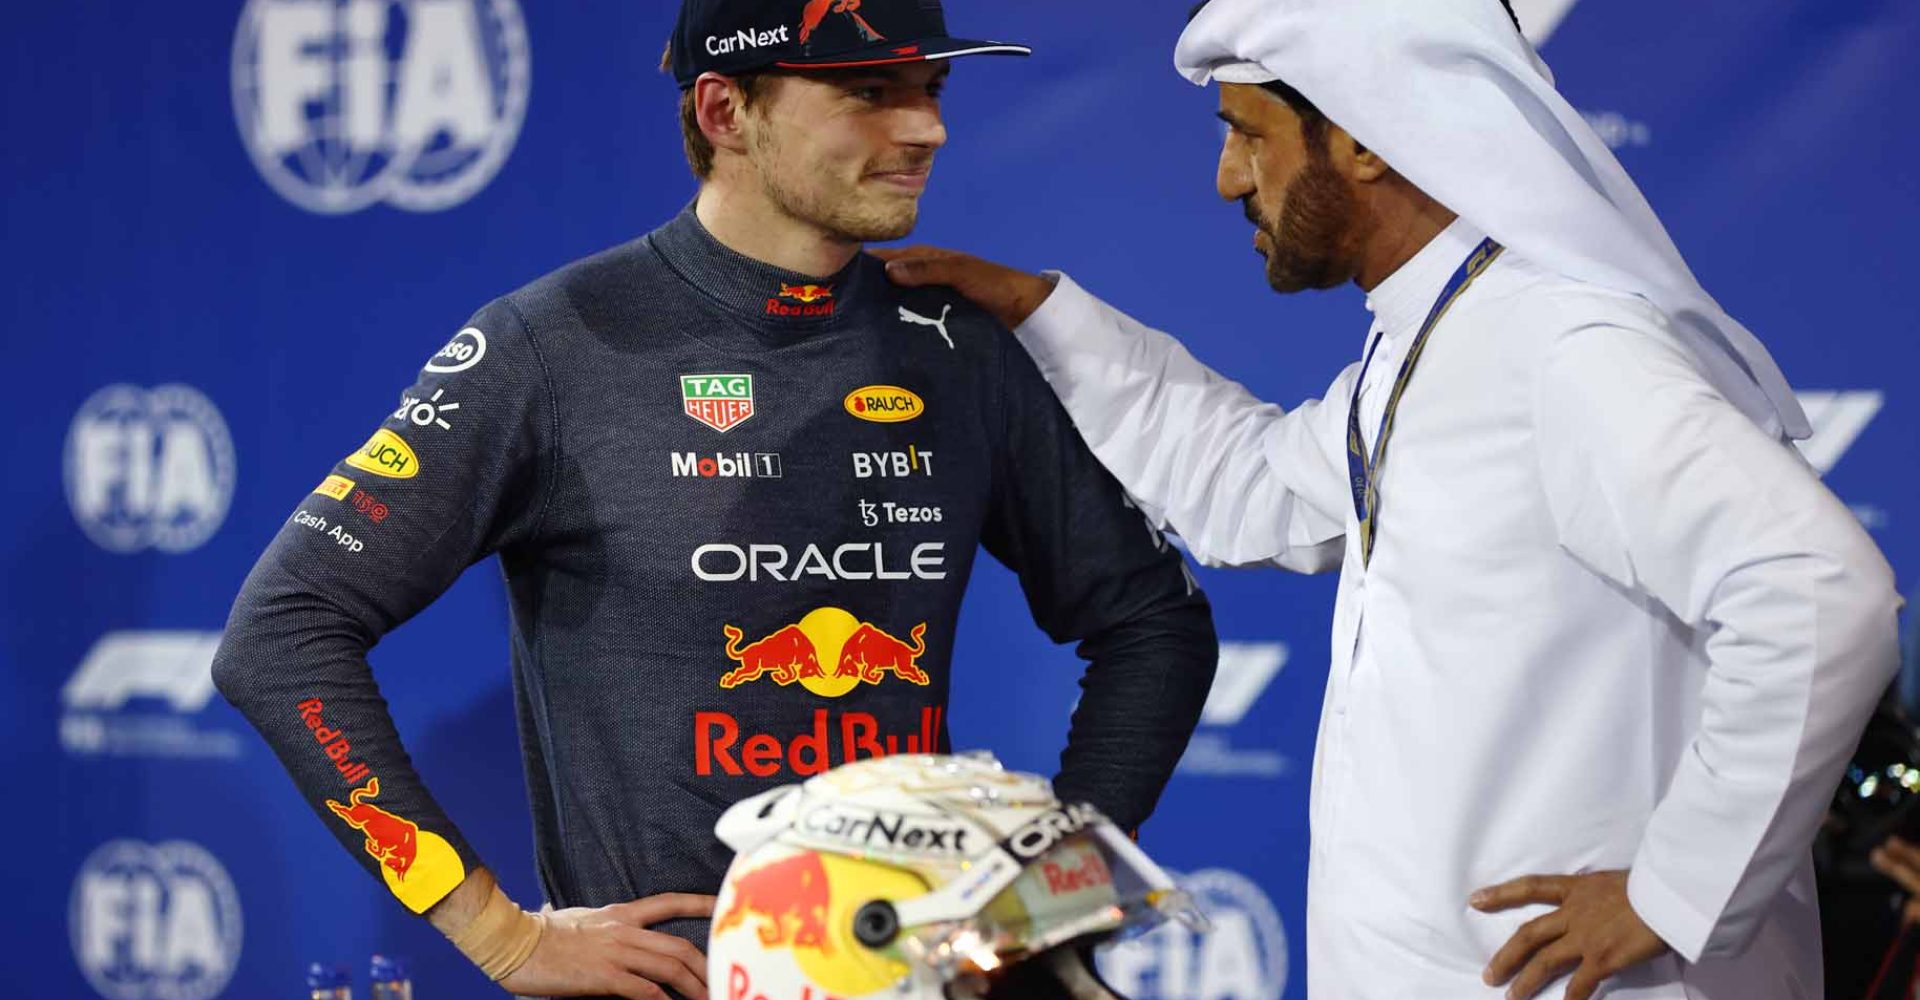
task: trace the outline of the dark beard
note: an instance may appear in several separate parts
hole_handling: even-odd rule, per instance
[[[1250,198],[1245,201],[1246,216],[1267,235],[1272,248],[1267,256],[1267,278],[1272,289],[1283,294],[1336,287],[1352,277],[1341,264],[1341,248],[1350,231],[1356,212],[1356,201],[1325,155],[1310,155],[1308,165],[1287,186],[1280,222],[1277,226],[1259,212]]]

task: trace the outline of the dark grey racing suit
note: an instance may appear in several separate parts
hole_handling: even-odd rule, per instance
[[[860,756],[947,749],[945,708],[961,597],[980,546],[1017,573],[1039,626],[1090,660],[1056,785],[1064,798],[1090,801],[1128,828],[1146,819],[1184,748],[1211,682],[1217,652],[1208,607],[1181,563],[1092,456],[1028,358],[1005,330],[949,292],[897,290],[868,255],[829,280],[803,278],[739,256],[717,243],[688,211],[653,234],[574,264],[484,307],[429,365],[382,428],[298,506],[239,594],[214,670],[221,691],[260,729],[325,823],[410,906],[422,911],[480,862],[413,771],[366,661],[379,638],[427,606],[471,564],[497,552],[510,590],[512,659],[542,886],[554,907],[604,905],[665,891],[716,892],[730,857],[711,829],[730,802]],[[706,927],[686,921],[669,929],[704,945]]]

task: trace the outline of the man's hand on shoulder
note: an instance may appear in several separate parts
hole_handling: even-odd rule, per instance
[[[1010,331],[1026,321],[1053,292],[1054,282],[1043,276],[1022,271],[959,252],[933,247],[916,246],[871,251],[887,263],[888,277],[896,284],[907,287],[938,285],[950,287],[985,310]]]
[[[1489,962],[1483,977],[1489,986],[1513,982],[1506,995],[1513,1000],[1526,1000],[1563,975],[1571,973],[1566,1000],[1588,1000],[1605,979],[1668,951],[1667,945],[1638,917],[1628,901],[1626,871],[1608,871],[1572,876],[1526,876],[1475,892],[1469,902],[1476,910],[1491,913],[1531,904],[1554,905],[1556,909],[1523,925]]]
[[[708,1000],[705,956],[688,941],[647,928],[673,918],[711,917],[715,896],[670,893],[598,908],[575,908],[546,912],[540,942],[525,963],[499,983],[503,988],[518,996],[553,996],[612,995],[635,1000],[664,1000],[666,986],[693,1000]]]

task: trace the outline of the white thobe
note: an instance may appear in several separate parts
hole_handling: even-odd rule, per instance
[[[1138,324],[1065,279],[1018,333],[1099,457],[1151,515],[1180,534],[1203,564],[1341,571],[1312,781],[1307,941],[1309,998],[1489,998],[1481,969],[1519,926],[1547,906],[1483,915],[1467,905],[1472,890],[1523,875],[1630,869],[1629,901],[1674,952],[1614,980],[1608,997],[1764,1000],[1820,996],[1820,945],[1809,845],[1866,719],[1897,667],[1892,571],[1861,527],[1790,446],[1763,433],[1712,390],[1645,300],[1561,278],[1507,252],[1476,281],[1435,330],[1404,397],[1383,470],[1372,564],[1362,563],[1344,439],[1357,361],[1317,400],[1284,412],[1200,364],[1172,338]],[[1375,289],[1368,301],[1381,342],[1361,390],[1361,424],[1370,446],[1403,356],[1442,287],[1482,236],[1461,220]]]

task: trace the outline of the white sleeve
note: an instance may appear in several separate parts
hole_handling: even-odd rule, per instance
[[[1704,640],[1708,664],[1697,727],[1650,819],[1632,866],[1627,892],[1636,913],[1689,962],[1739,953],[1779,891],[1805,859],[1841,774],[1873,708],[1897,669],[1895,591],[1890,568],[1859,523],[1789,446],[1764,434],[1705,383],[1681,348],[1658,333],[1591,325],[1565,334],[1548,349],[1534,401],[1543,478],[1561,542],[1580,561],[1632,591],[1649,595]]]
[[[1139,324],[1061,275],[1054,293],[1016,332],[1096,455],[1157,525],[1175,530],[1202,564],[1235,566],[1270,563],[1307,573],[1337,569],[1343,557],[1346,516],[1345,407],[1358,364],[1344,372],[1329,391],[1328,402],[1310,401],[1287,413],[1203,365],[1172,337]]]

